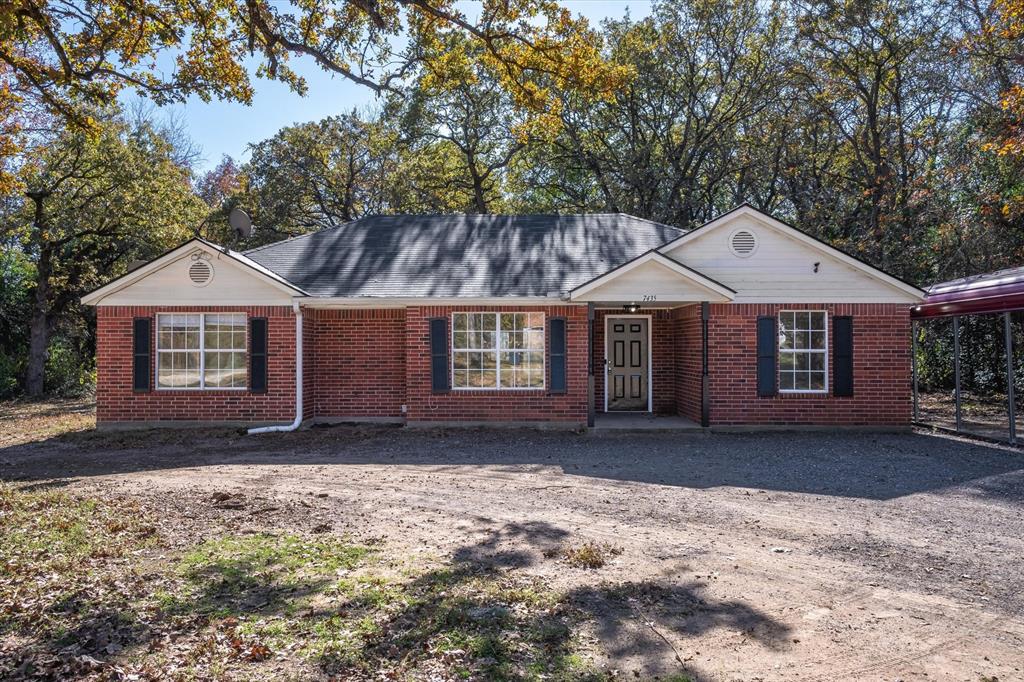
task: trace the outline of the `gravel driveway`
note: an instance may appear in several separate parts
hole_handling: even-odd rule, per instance
[[[138,496],[150,504],[193,508],[194,513],[212,513],[204,502],[213,491],[242,492],[262,513],[259,523],[277,527],[331,524],[335,532],[380,539],[400,550],[496,564],[542,576],[591,615],[585,635],[596,659],[630,677],[685,672],[696,680],[767,680],[1024,679],[1024,457],[1017,451],[924,434],[834,434],[774,433],[762,435],[644,434],[582,435],[562,432],[404,429],[337,427],[252,438],[226,431],[89,434],[0,449],[0,476],[6,480],[65,486],[84,492]],[[570,571],[550,557],[553,546],[591,540],[623,549],[610,565],[595,571]],[[605,596],[619,585],[643,596],[617,602],[595,596],[598,585]],[[220,513],[225,523],[251,523],[251,510]]]

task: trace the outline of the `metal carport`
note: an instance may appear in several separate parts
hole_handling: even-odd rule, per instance
[[[954,394],[955,429],[958,433],[963,431],[961,372],[962,353],[960,328],[962,317],[989,314],[1002,315],[1006,368],[1006,408],[1008,420],[1008,441],[1015,445],[1017,438],[1014,380],[1014,349],[1011,312],[1024,310],[1024,266],[952,280],[928,287],[925,302],[911,309],[913,349],[913,415],[915,423],[920,423],[918,348],[919,326],[923,321],[941,318],[952,318],[953,330]]]

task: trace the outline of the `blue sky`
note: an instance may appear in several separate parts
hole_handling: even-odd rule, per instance
[[[307,79],[309,90],[305,97],[300,97],[281,83],[259,80],[255,82],[256,92],[251,106],[217,101],[206,103],[196,97],[184,104],[166,107],[182,118],[190,135],[202,149],[202,159],[197,170],[204,171],[216,165],[225,153],[241,161],[247,158],[246,145],[273,136],[280,128],[297,123],[320,119],[330,115],[373,106],[375,99],[372,91],[325,72],[307,59],[296,58],[290,65]],[[651,10],[650,0],[562,0],[572,13],[584,15],[595,26],[604,18],[620,18],[628,12],[634,19],[646,16]],[[461,9],[472,18],[474,2],[463,2]]]

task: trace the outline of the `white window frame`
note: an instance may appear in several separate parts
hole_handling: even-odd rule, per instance
[[[214,313],[186,312],[181,311],[173,313],[158,313],[156,317],[154,367],[154,385],[156,391],[180,391],[199,392],[222,391],[243,392],[249,390],[251,378],[249,374],[249,341],[248,337],[249,325],[249,315],[243,311],[222,311]],[[207,314],[214,315],[242,315],[244,319],[243,327],[245,341],[243,350],[246,357],[246,385],[239,387],[206,387],[205,382],[205,318]],[[172,387],[160,386],[159,372],[160,360],[160,322],[159,318],[174,315],[196,315],[200,316],[199,331],[199,369],[200,387]],[[176,349],[164,349],[164,352],[175,352]],[[226,352],[238,352],[239,349],[230,349]]]
[[[453,391],[482,392],[516,391],[546,391],[547,365],[547,345],[546,326],[547,320],[546,313],[534,311],[503,311],[499,312],[481,311],[454,311],[451,316],[450,326],[451,338],[449,350],[451,371],[450,382]],[[501,385],[501,359],[502,349],[500,343],[501,328],[499,319],[502,314],[506,315],[521,314],[540,314],[542,321],[542,330],[541,334],[543,341],[540,351],[542,358],[542,382],[540,386],[528,387],[506,387]],[[455,364],[454,360],[456,352],[489,352],[493,350],[496,355],[496,387],[459,387],[455,385]],[[490,315],[495,316],[495,344],[494,348],[455,349],[455,319],[456,315]],[[526,349],[505,349],[505,353],[518,351],[537,352]]]
[[[778,352],[777,380],[779,388],[779,393],[794,394],[828,394],[830,390],[829,379],[829,328],[830,320],[828,311],[819,309],[789,309],[778,311],[777,325],[781,325],[780,319],[782,314],[817,313],[824,315],[824,347],[820,349],[783,349],[779,345]],[[781,378],[783,371],[781,365],[781,357],[783,353],[794,355],[804,353],[820,354],[824,355],[824,389],[781,389]]]

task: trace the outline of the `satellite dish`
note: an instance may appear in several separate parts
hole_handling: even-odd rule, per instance
[[[241,238],[248,238],[252,232],[252,222],[250,216],[242,209],[235,207],[229,212],[229,223],[237,236]]]

